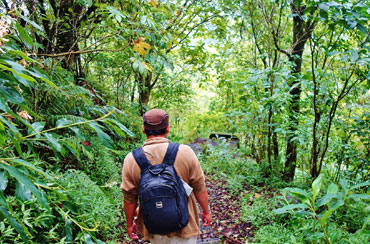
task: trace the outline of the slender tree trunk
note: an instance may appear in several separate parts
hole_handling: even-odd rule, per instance
[[[289,61],[293,63],[292,72],[293,76],[294,74],[295,79],[290,82],[289,87],[291,88],[289,94],[290,92],[289,117],[290,122],[289,129],[290,133],[288,135],[287,141],[286,156],[284,178],[287,181],[292,181],[294,178],[296,166],[297,156],[297,140],[295,140],[296,134],[298,127],[299,122],[298,120],[298,116],[300,109],[300,101],[301,89],[300,78],[304,48],[306,43],[310,36],[315,26],[315,22],[311,23],[310,21],[304,21],[303,14],[305,7],[303,6],[298,7],[291,3],[291,9],[293,16],[293,42],[291,55],[289,55]]]

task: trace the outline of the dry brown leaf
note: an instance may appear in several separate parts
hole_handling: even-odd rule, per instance
[[[28,121],[28,122],[34,118],[30,116],[27,111],[23,110],[25,111],[18,112],[17,114],[22,118]]]
[[[156,1],[152,0],[150,0],[151,3],[154,8],[157,8],[157,4]]]
[[[150,44],[149,44],[143,41],[145,40],[145,39],[141,37],[139,37],[134,41],[133,45],[134,43],[134,51],[137,51],[140,55],[144,55],[148,52],[146,51],[151,49],[151,48]]]

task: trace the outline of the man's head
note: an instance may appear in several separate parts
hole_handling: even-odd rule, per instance
[[[159,109],[154,109],[147,111],[143,116],[143,126],[142,128],[144,133],[148,136],[167,136],[167,135],[169,131],[169,118],[168,114],[164,111]]]

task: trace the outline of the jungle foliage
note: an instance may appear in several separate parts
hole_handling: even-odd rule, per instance
[[[199,157],[206,174],[227,179],[230,194],[242,193],[247,185],[258,193],[264,187],[271,189],[272,199],[260,198],[249,205],[249,196],[245,196],[242,217],[257,226],[253,241],[263,243],[364,243],[370,240],[369,228],[370,102],[370,0],[290,0],[224,1],[190,0],[116,0],[112,1],[70,0],[3,0],[0,7],[0,243],[118,243],[128,239],[124,232],[123,200],[119,189],[121,165],[126,154],[142,143],[141,116],[147,109],[157,107],[167,110],[171,119],[171,140],[188,143],[207,137],[212,132],[228,132],[240,138],[240,147],[230,151],[225,143],[216,148],[207,146]]]

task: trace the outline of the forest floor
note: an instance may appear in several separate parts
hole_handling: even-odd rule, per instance
[[[227,187],[227,182],[222,179],[215,179],[207,178],[206,181],[209,197],[209,204],[212,216],[212,224],[208,227],[201,227],[201,235],[198,237],[197,244],[208,244],[229,243],[244,243],[253,241],[254,232],[256,227],[250,222],[244,220],[241,216],[241,206],[246,205],[244,204],[252,205],[254,197],[259,197],[270,198],[271,196],[268,191],[263,191],[259,193],[253,193],[246,185],[240,194],[235,195],[231,195]],[[128,244],[147,243],[141,240],[137,241],[132,241]],[[246,204],[244,199],[246,195],[250,196],[250,192],[255,195],[249,197]]]
[[[202,233],[198,238],[197,244],[214,243],[244,243],[253,239],[254,232],[253,234],[255,228],[252,223],[243,221],[241,218],[241,209],[244,194],[250,190],[246,189],[242,193],[235,196],[231,195],[228,190],[226,181],[222,179],[215,179],[213,180],[207,179],[206,183],[209,196],[209,203],[212,216],[212,223],[210,227],[202,228]]]

